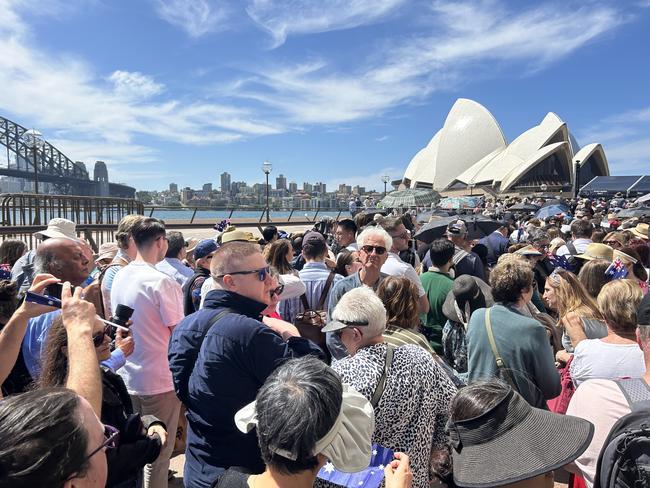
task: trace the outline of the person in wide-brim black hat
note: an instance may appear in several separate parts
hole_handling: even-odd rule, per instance
[[[452,452],[454,484],[461,487],[484,488],[500,486],[535,488],[553,486],[553,471],[575,460],[590,444],[594,431],[594,426],[586,420],[576,417],[558,414],[532,407],[507,384],[495,380],[477,382],[460,390],[452,402],[450,419],[447,426]]]
[[[453,288],[447,295],[442,308],[443,314],[451,321],[461,323],[466,327],[472,312],[480,308],[491,307],[494,303],[490,286],[479,278],[468,275],[462,275],[454,280]]]

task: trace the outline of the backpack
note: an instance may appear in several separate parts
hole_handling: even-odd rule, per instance
[[[323,351],[327,351],[326,342],[326,335],[320,330],[327,324],[327,311],[324,310],[325,302],[332,284],[335,274],[333,270],[328,277],[316,307],[314,308],[310,307],[304,292],[300,298],[304,311],[296,316],[293,322],[302,337],[310,340],[318,345]]]
[[[618,420],[611,429],[599,455],[593,488],[628,488],[650,486],[650,386],[642,379],[636,379],[615,380],[631,407],[631,412]]]
[[[103,269],[89,285],[84,288],[84,299],[94,304],[98,315],[102,318],[106,319],[110,319],[111,311],[106,309],[103,294],[101,287],[104,276],[108,269],[117,266],[122,267],[125,265],[118,263],[111,263]]]

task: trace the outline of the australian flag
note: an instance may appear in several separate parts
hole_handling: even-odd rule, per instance
[[[605,275],[613,279],[624,279],[628,274],[627,269],[620,259],[621,258],[616,258],[609,267],[605,270]]]
[[[562,268],[568,271],[573,271],[574,267],[569,261],[566,256],[562,255],[560,256],[554,255],[550,255],[548,258],[552,265],[556,268]]]
[[[376,488],[380,486],[384,478],[384,467],[394,459],[393,451],[377,444],[372,444],[372,456],[368,468],[356,473],[346,473],[336,470],[331,462],[328,461],[321,469],[318,474],[318,478],[343,486],[350,488],[357,488],[361,487],[368,488]]]

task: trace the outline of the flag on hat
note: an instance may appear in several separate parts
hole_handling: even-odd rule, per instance
[[[623,263],[620,258],[616,258],[609,267],[605,270],[605,275],[613,279],[624,279],[628,275],[628,271]]]
[[[330,461],[322,467],[317,476],[318,478],[349,488],[357,488],[362,486],[365,488],[378,488],[381,484],[384,478],[384,469],[394,458],[394,454],[392,450],[381,446],[377,444],[372,444],[372,456],[368,468],[355,473],[347,473],[337,470]]]

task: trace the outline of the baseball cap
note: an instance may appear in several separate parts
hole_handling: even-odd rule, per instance
[[[318,241],[319,242],[326,243],[326,242],[322,234],[316,231],[311,230],[306,233],[303,237],[302,242],[303,245],[307,243]]]
[[[62,218],[54,218],[49,221],[47,228],[45,230],[34,233],[34,236],[39,239],[43,239],[43,237],[50,238],[70,238],[75,239],[77,238],[76,231],[76,224],[68,219]]]
[[[212,239],[204,239],[199,242],[196,246],[193,253],[195,259],[199,259],[207,256],[218,249],[217,243]]]
[[[331,332],[343,329],[349,327],[361,327],[368,326],[369,324],[368,320],[358,321],[334,320],[330,322],[325,326],[321,330],[321,332]]]
[[[459,219],[451,222],[448,224],[447,231],[448,234],[457,235],[461,236],[462,235],[467,235],[468,233],[467,227],[464,221]]]

